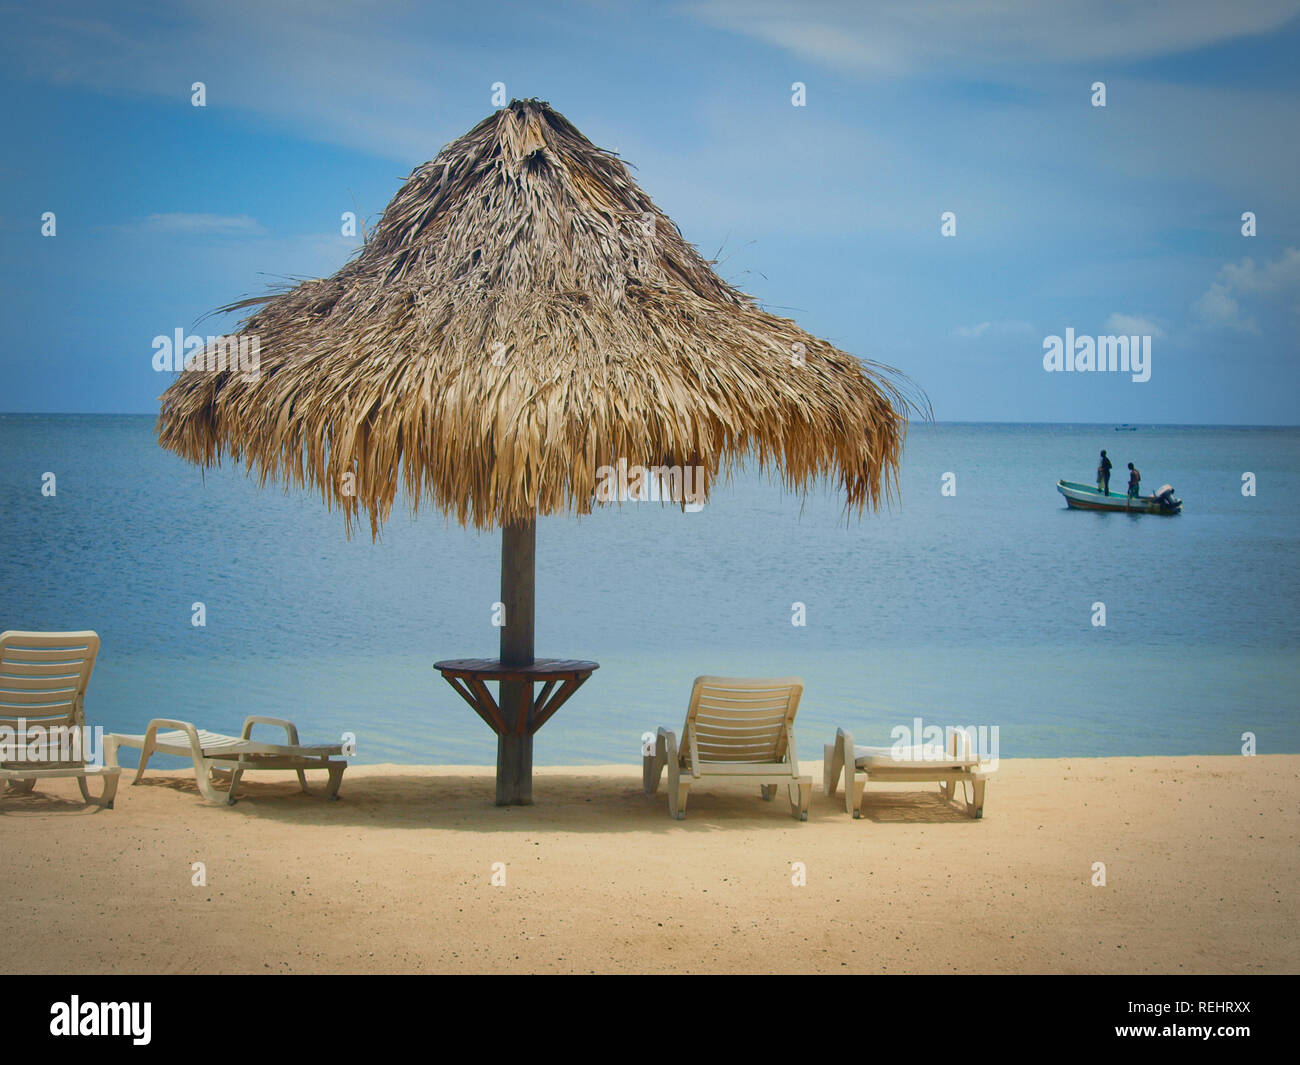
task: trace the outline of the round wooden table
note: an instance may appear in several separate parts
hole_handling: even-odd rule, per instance
[[[506,665],[499,659],[457,659],[435,662],[434,667],[457,692],[499,736],[532,736],[565,703],[599,666],[597,662],[585,660],[537,659],[530,665]],[[519,682],[519,703],[514,706],[505,706],[505,682]],[[495,701],[486,685],[491,681],[501,682],[502,706]],[[543,686],[536,699],[532,697],[533,685],[540,682]]]

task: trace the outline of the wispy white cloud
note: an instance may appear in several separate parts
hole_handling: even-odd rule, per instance
[[[247,215],[238,216],[182,212],[152,214],[136,222],[128,223],[122,228],[140,232],[194,236],[204,235],[257,236],[266,233],[265,228],[253,218]]]
[[[710,24],[757,38],[810,61],[865,74],[890,75],[941,66],[956,73],[986,64],[1011,68],[1100,59],[1116,60],[1174,54],[1275,29],[1300,12],[1297,0],[1264,0],[1249,4],[1225,4],[1218,0],[1148,0],[1142,4],[1100,3],[1095,0],[1059,0],[1047,5],[1020,0],[977,0],[958,4],[947,0],[877,0],[871,3],[844,3],[840,0],[806,0],[794,6],[786,0],[707,0],[690,6],[689,12]]]
[[[1112,312],[1106,320],[1105,327],[1110,335],[1149,336],[1156,338],[1163,338],[1165,334],[1163,329],[1150,317],[1139,315],[1134,315],[1118,312]]]
[[[360,18],[355,4],[343,2],[314,3],[309,17],[296,9],[255,0],[226,0],[218,6],[201,0],[176,0],[164,14],[136,13],[115,6],[101,15],[72,0],[49,0],[40,10],[32,9],[9,21],[2,50],[11,72],[21,72],[33,80],[86,87],[112,95],[174,100],[177,106],[190,107],[191,85],[198,80],[206,85],[207,112],[232,109],[268,119],[310,139],[364,150],[413,163],[428,159],[447,137],[439,134],[436,101],[430,98],[430,63],[445,73],[471,61],[450,48],[401,30],[398,24],[412,13],[410,5],[399,0],[373,0]],[[484,110],[488,103],[488,81],[481,74]]]
[[[1257,267],[1253,259],[1247,257],[1237,264],[1225,264],[1220,273],[1221,278],[1234,289],[1245,294],[1268,295],[1293,289],[1300,285],[1300,249],[1289,248],[1276,260]]]
[[[1033,327],[1031,323],[1017,320],[995,322],[985,321],[971,325],[961,325],[954,328],[951,332],[952,336],[964,339],[976,339],[993,334],[1025,334],[1033,332]]]
[[[1268,301],[1290,299],[1293,311],[1300,309],[1295,300],[1300,297],[1300,249],[1290,247],[1276,260],[1259,265],[1249,256],[1236,263],[1225,264],[1207,289],[1193,305],[1201,320],[1211,326],[1253,333],[1260,331],[1254,316],[1243,312],[1243,301],[1261,305]]]

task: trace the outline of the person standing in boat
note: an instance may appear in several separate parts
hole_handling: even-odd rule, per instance
[[[1131,461],[1127,465],[1129,471],[1128,494],[1128,498],[1133,499],[1139,497],[1140,483],[1140,472]]]
[[[1102,449],[1100,453],[1100,459],[1097,474],[1098,490],[1105,495],[1109,495],[1109,482],[1112,464],[1107,455],[1106,450]]]

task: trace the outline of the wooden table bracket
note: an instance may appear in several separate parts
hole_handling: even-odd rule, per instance
[[[498,659],[458,659],[435,662],[434,666],[451,686],[498,735],[532,736],[558,711],[599,666],[597,662],[585,660],[553,659],[537,659],[528,666],[505,665]],[[520,704],[511,708],[497,703],[486,684],[493,681],[504,687],[503,682],[522,681]],[[534,700],[532,693],[534,684],[540,682],[543,686]]]

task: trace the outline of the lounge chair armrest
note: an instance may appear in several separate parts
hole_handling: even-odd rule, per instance
[[[197,737],[196,727],[190,722],[174,719],[156,718],[150,720],[146,729],[146,735],[151,731],[156,732],[158,728],[163,727],[184,731],[191,732]]]
[[[684,752],[679,745],[675,734],[672,730],[660,727],[657,734],[664,738],[667,748],[669,763],[680,766],[683,753],[687,757],[688,767],[693,778],[699,778],[701,774],[698,765],[698,752],[696,746],[695,733],[688,723],[683,735],[687,738],[687,748]]]
[[[676,766],[676,747],[674,734],[660,727],[649,752],[643,754],[643,785],[646,795],[654,795],[658,790],[665,766]],[[670,774],[676,770],[670,768]]]
[[[252,727],[256,724],[261,724],[283,728],[287,734],[288,744],[299,745],[298,732],[294,723],[288,720],[261,716],[249,716],[245,720],[241,734],[241,738],[246,740],[251,738]]]
[[[148,724],[145,735],[145,749],[150,750],[160,728],[166,728],[178,730],[184,732],[188,739],[195,759],[201,757],[202,751],[195,726],[189,722],[173,719],[156,718],[151,720]]]
[[[797,777],[799,773],[799,764],[795,742],[794,732],[792,727],[788,725],[785,727],[786,735],[786,759],[794,768],[794,773]]]
[[[659,742],[662,741],[665,753],[665,764],[680,766],[683,752],[680,747],[674,730],[661,727],[657,729],[656,750],[658,750]]]

